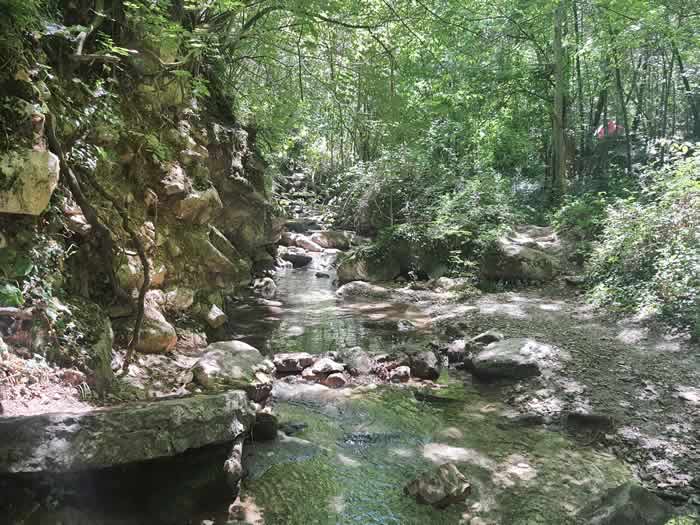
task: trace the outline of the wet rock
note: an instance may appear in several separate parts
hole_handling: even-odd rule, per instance
[[[437,508],[444,508],[452,504],[464,501],[469,495],[471,491],[471,485],[457,467],[452,463],[445,463],[433,471],[424,474],[406,486],[404,490],[405,494],[414,497],[419,503],[431,505]]]
[[[322,358],[317,360],[309,369],[311,373],[318,376],[319,375],[330,374],[342,372],[345,370],[345,365],[337,362],[332,359],[327,357]]]
[[[353,375],[365,375],[370,373],[374,367],[375,363],[368,353],[358,346],[343,350],[340,354],[340,358],[346,365],[348,371]]]
[[[253,291],[260,293],[264,297],[268,299],[273,298],[277,290],[277,286],[272,278],[268,277],[265,277],[260,279],[256,279],[253,284]]]
[[[220,327],[224,325],[228,319],[227,315],[216,305],[212,305],[207,315],[206,319],[209,326],[215,329]]]
[[[244,388],[250,400],[259,403],[265,403],[269,398],[271,394],[273,385],[273,379],[269,374],[258,371],[254,373],[254,379],[252,383]]]
[[[311,240],[324,248],[331,249],[348,250],[350,247],[353,239],[353,235],[351,232],[337,231],[324,231],[315,233],[311,236]]]
[[[330,388],[341,388],[345,386],[348,381],[346,376],[342,373],[332,373],[321,382],[326,386]]]
[[[285,434],[289,436],[299,433],[303,431],[308,427],[308,423],[298,422],[288,422],[280,425],[279,429]]]
[[[579,513],[577,523],[584,523],[588,525],[665,525],[674,515],[674,508],[654,494],[634,483],[627,483],[609,490],[596,501],[590,504]]]
[[[246,388],[256,380],[253,367],[263,362],[264,358],[257,349],[241,341],[225,341],[214,343],[209,345],[192,369],[194,378],[197,383],[208,389],[213,389],[223,387],[229,387]]]
[[[473,373],[478,376],[486,378],[505,378],[518,379],[536,376],[541,374],[542,369],[554,365],[559,357],[560,351],[554,347],[526,338],[514,338],[492,343],[483,350],[471,358],[471,366]]]
[[[480,334],[479,334],[471,339],[470,342],[480,344],[487,345],[491,343],[504,340],[505,336],[500,332],[496,330],[489,330]]]
[[[410,380],[411,375],[411,371],[410,367],[406,366],[399,366],[391,370],[389,377],[391,382],[398,383],[404,383]]]
[[[368,297],[378,299],[384,299],[389,298],[391,294],[391,290],[362,281],[354,281],[340,287],[336,292],[336,295],[343,298],[364,297]]]
[[[252,439],[255,441],[270,441],[276,439],[279,427],[278,418],[269,411],[261,411],[256,414],[255,422],[252,429]]]
[[[177,342],[177,336],[174,327],[168,322],[160,311],[150,306],[146,306],[144,310],[144,317],[139,340],[135,347],[136,351],[144,353],[165,353],[172,350],[175,346]]]
[[[296,246],[304,249],[309,252],[313,252],[318,253],[323,252],[323,248],[314,242],[309,238],[302,235],[297,235],[295,238],[295,242]]]
[[[0,192],[0,213],[39,215],[46,209],[59,180],[59,158],[51,152],[32,149],[27,149],[23,151],[11,151],[0,156],[0,178],[3,182],[3,188]]]
[[[176,216],[181,220],[195,224],[204,224],[209,222],[220,214],[223,207],[222,202],[216,189],[212,187],[204,191],[191,193],[177,204],[175,211]]]
[[[316,272],[315,275],[316,278],[330,278],[330,275],[324,272]]]
[[[413,355],[410,358],[410,367],[411,375],[420,379],[435,380],[439,378],[441,370],[441,363],[433,351],[424,351]]]
[[[498,239],[486,254],[482,262],[481,274],[484,279],[515,281],[519,280],[532,281],[550,281],[560,272],[559,254],[562,246],[552,228],[525,225],[516,227],[511,233]]]
[[[294,268],[300,268],[305,266],[309,264],[313,259],[303,248],[293,247],[289,247],[281,254],[281,258],[291,263]]]
[[[242,435],[252,423],[254,414],[244,393],[239,391],[231,391],[216,395],[197,396],[145,403],[128,404],[82,413],[57,413],[0,419],[0,473],[43,472],[62,472],[107,467],[179,454],[187,450],[213,444],[230,442]]]
[[[291,232],[300,233],[304,233],[310,230],[317,230],[322,229],[321,225],[317,221],[313,219],[297,219],[288,221],[285,225],[287,230]]]
[[[314,364],[315,359],[313,355],[303,352],[299,352],[295,353],[282,353],[274,355],[273,362],[278,373],[299,373],[301,372],[306,368]]]

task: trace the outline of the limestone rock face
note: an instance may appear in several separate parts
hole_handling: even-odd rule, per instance
[[[174,328],[165,318],[162,313],[152,306],[146,306],[144,312],[144,317],[140,335],[140,339],[136,346],[136,351],[144,353],[165,353],[173,349],[177,342],[177,336]]]
[[[525,225],[516,227],[513,232],[498,239],[483,259],[481,270],[482,277],[489,280],[506,280],[547,281],[551,280],[561,272],[560,263],[561,244],[552,228]]]
[[[443,508],[455,503],[465,500],[471,491],[471,485],[455,465],[450,462],[439,467],[435,470],[424,474],[405,487],[404,492],[408,495],[415,497],[419,503],[428,504],[438,508]]]
[[[0,157],[0,186],[7,189],[0,191],[0,213],[39,215],[47,208],[50,199],[58,183],[60,167],[58,157],[49,151],[27,150],[20,153],[16,152],[11,152]]]
[[[193,368],[194,379],[201,385],[208,389],[212,389],[218,386],[235,386],[243,388],[255,380],[255,372],[253,368],[264,360],[260,352],[253,347],[241,341],[226,341],[214,343],[208,346]]]
[[[540,375],[545,368],[551,368],[557,366],[560,359],[567,355],[557,348],[526,338],[514,338],[492,343],[472,358],[471,365],[474,374],[487,378],[507,378],[514,379],[525,378]]]
[[[633,483],[627,483],[607,491],[598,501],[593,502],[579,513],[577,523],[584,523],[592,525],[665,525],[674,515],[674,508],[654,494],[640,486]]]
[[[184,196],[190,192],[192,188],[191,182],[180,165],[174,162],[169,164],[168,163],[166,176],[161,179],[161,185],[166,196],[173,197]]]
[[[200,192],[193,192],[177,203],[176,213],[177,217],[184,221],[196,224],[204,224],[212,220],[221,212],[223,205],[216,188],[211,188]]]
[[[198,396],[146,403],[130,404],[82,413],[58,413],[0,419],[0,473],[63,472],[106,467],[180,454],[186,450],[235,440],[252,424],[254,413],[244,393],[240,391],[229,391],[218,395]]]

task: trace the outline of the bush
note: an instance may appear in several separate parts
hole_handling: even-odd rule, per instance
[[[568,239],[574,242],[576,246],[574,257],[575,261],[581,265],[590,253],[592,242],[598,239],[603,230],[606,219],[608,200],[607,194],[603,192],[597,193],[587,193],[567,199],[562,206],[554,214],[552,222],[558,232]]]
[[[589,262],[589,277],[593,285],[591,295],[595,302],[612,306],[624,311],[658,315],[676,324],[698,330],[700,318],[700,154],[693,158],[677,162],[662,171],[646,174],[642,190],[638,195],[617,201],[608,207],[600,240],[596,245]]]

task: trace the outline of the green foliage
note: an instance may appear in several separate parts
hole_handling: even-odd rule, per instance
[[[20,306],[24,304],[24,299],[21,290],[16,286],[9,283],[5,283],[0,286],[0,305],[5,306]]]
[[[644,188],[638,195],[618,200],[608,207],[604,228],[590,260],[589,278],[593,284],[590,296],[599,304],[611,305],[625,311],[634,311],[646,314],[656,314],[683,326],[696,326],[700,318],[700,179],[700,155],[690,159],[677,162],[667,169],[647,174]]]

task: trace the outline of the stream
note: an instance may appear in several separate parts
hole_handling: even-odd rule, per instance
[[[365,385],[337,390],[298,381],[278,381],[273,392],[275,411],[287,436],[272,442],[246,444],[244,464],[248,473],[241,490],[242,522],[272,525],[344,524],[550,524],[573,523],[572,515],[598,494],[631,478],[630,470],[612,454],[576,443],[561,432],[518,424],[505,417],[513,411],[505,403],[499,386],[479,383],[466,372],[444,369],[435,389],[417,382],[404,385]],[[220,471],[227,447],[209,447],[169,459],[46,480],[44,485],[34,477],[12,487],[18,494],[44,486],[40,502],[46,509],[13,523],[116,524],[225,524],[231,499]],[[434,337],[429,328],[429,320],[416,306],[366,301],[345,302],[335,297],[334,272],[324,268],[329,277],[317,277],[318,266],[305,269],[280,271],[277,276],[278,291],[272,301],[253,298],[241,302],[230,329],[232,337],[245,340],[267,354],[288,351],[323,353],[359,345],[372,354],[386,353],[399,346],[427,344]],[[403,487],[420,474],[444,462],[456,463],[473,488],[467,501],[441,510],[417,503],[403,493]],[[394,320],[411,319],[417,330],[398,332]]]

